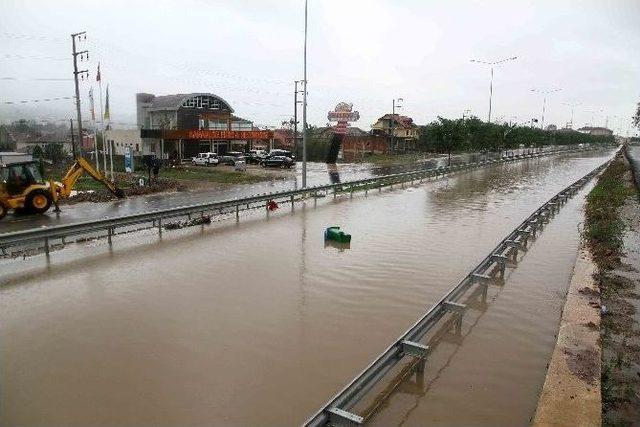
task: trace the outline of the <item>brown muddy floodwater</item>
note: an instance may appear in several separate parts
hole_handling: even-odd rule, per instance
[[[54,252],[48,267],[43,256],[0,263],[0,425],[15,426],[63,425],[68,426],[212,426],[278,426],[299,424],[365,366],[486,255],[498,241],[548,198],[607,159],[610,151],[530,160],[468,172],[405,190],[398,189],[365,195],[298,206],[293,214],[286,206],[266,220],[261,212],[241,219],[239,226],[231,220],[208,227],[165,233],[161,240],[152,232],[117,238],[111,251],[104,241]],[[519,268],[508,273],[505,285],[491,290],[485,308],[465,317],[462,341],[438,345],[429,363],[423,386],[401,388],[372,422],[381,425],[467,424],[480,425],[526,425],[533,413],[550,355],[577,244],[583,191],[562,210],[528,251]],[[323,245],[323,230],[334,224],[353,234],[351,249],[342,251]]]

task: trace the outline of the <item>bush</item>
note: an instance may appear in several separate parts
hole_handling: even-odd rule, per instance
[[[452,120],[439,117],[438,120],[419,128],[419,148],[424,151],[446,152],[455,151],[497,151],[516,148],[521,145],[538,147],[555,144],[559,145],[596,144],[614,144],[614,136],[597,136],[571,131],[557,131],[543,130],[526,126],[514,126],[484,122],[477,118],[461,119]]]

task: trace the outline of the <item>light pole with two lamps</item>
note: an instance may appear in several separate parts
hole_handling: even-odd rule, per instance
[[[496,61],[485,61],[473,59],[469,60],[472,62],[488,65],[491,67],[491,73],[490,88],[489,101],[488,122],[491,123],[492,101],[493,85],[494,67],[498,65],[510,61],[515,60],[519,57],[515,56],[516,57],[512,57]]]
[[[561,89],[557,88],[557,89],[544,90],[536,89],[531,89],[532,92],[543,94],[543,104],[541,120],[541,124],[540,129],[544,129],[545,116],[547,95],[560,91]]]

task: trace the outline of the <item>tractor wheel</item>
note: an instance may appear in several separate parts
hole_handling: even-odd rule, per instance
[[[52,199],[50,193],[45,190],[41,189],[36,189],[28,194],[25,201],[25,208],[29,210],[29,212],[38,214],[42,214],[46,212],[50,207],[52,203]]]
[[[0,205],[0,220],[6,216],[8,210],[1,202]]]

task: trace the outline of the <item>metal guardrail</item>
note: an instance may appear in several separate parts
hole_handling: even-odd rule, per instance
[[[535,234],[563,204],[592,178],[612,162],[609,160],[558,193],[545,203],[519,225],[506,237],[464,278],[450,290],[402,335],[357,376],[302,425],[306,427],[360,425],[366,421],[362,416],[349,412],[390,370],[406,356],[417,359],[416,368],[417,372],[423,372],[430,348],[419,342],[442,318],[448,315],[456,317],[457,329],[461,328],[462,319],[466,306],[458,302],[469,289],[475,286],[482,286],[484,294],[497,273],[503,277],[507,264],[514,263],[520,250],[526,250],[529,237]]]
[[[289,202],[293,205],[297,201],[311,197],[317,198],[319,194],[328,195],[331,190],[334,195],[347,192],[365,191],[410,182],[466,170],[524,159],[540,157],[569,152],[594,150],[590,147],[582,148],[563,148],[535,153],[518,155],[502,158],[435,168],[424,169],[334,184],[321,185],[300,189],[260,194],[238,199],[234,199],[184,206],[133,214],[125,216],[108,218],[0,234],[0,251],[3,256],[7,256],[7,249],[41,242],[45,253],[48,255],[51,247],[62,246],[70,242],[65,239],[74,236],[81,236],[89,233],[104,232],[111,243],[111,237],[117,234],[116,229],[146,224],[146,226],[133,230],[129,229],[122,232],[127,232],[157,227],[162,234],[163,220],[188,217],[195,215],[203,216],[207,213],[222,214],[235,214],[238,219],[241,211],[263,207],[268,211],[267,206],[270,201]]]

